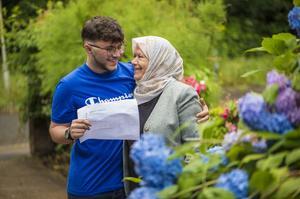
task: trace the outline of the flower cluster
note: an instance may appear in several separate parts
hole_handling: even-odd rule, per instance
[[[142,188],[135,189],[130,195],[128,199],[155,199],[157,198],[156,193],[160,190],[154,189],[156,188],[146,187],[140,187]]]
[[[297,31],[297,34],[300,35],[299,32],[300,34],[300,7],[296,7],[296,5],[288,14],[288,21],[291,28]]]
[[[239,120],[237,108],[237,102],[235,101],[229,101],[226,106],[222,113],[220,115],[225,121],[225,127],[230,131],[228,132],[236,131],[237,129],[237,124]]]
[[[223,147],[221,146],[215,146],[210,148],[206,151],[210,154],[212,154],[219,155],[221,158],[221,164],[223,165],[227,165],[229,161],[226,156],[225,153],[225,151]]]
[[[235,196],[235,198],[240,199],[247,198],[248,194],[249,185],[248,182],[248,174],[244,170],[238,169],[234,169],[228,173],[222,174],[217,180],[217,184],[215,185],[216,187],[225,189],[232,192]]]
[[[279,90],[281,91],[290,86],[291,84],[291,83],[286,76],[282,75],[276,72],[278,71],[275,70],[273,70],[267,73],[267,85],[271,85],[276,84],[279,86]]]
[[[273,113],[269,111],[267,105],[264,101],[263,97],[260,95],[253,93],[249,93],[242,97],[239,101],[239,112],[240,116],[243,120],[252,130],[273,132],[282,134],[287,132],[293,129],[291,124],[287,117],[283,114],[279,113]]]
[[[181,159],[168,160],[168,157],[172,154],[172,150],[166,146],[163,137],[159,135],[155,134],[144,134],[139,141],[135,142],[130,153],[130,156],[133,160],[135,164],[135,170],[138,175],[142,176],[142,180],[141,185],[144,186],[133,191],[130,198],[145,198],[143,197],[134,197],[142,194],[149,195],[153,194],[153,192],[161,190],[166,187],[174,184],[178,176],[182,171]]]
[[[194,76],[188,76],[190,77],[185,77],[183,78],[183,82],[191,86],[195,89],[198,94],[200,94],[202,92],[206,91],[206,84],[204,80],[201,80],[199,83]]]
[[[223,141],[222,145],[225,151],[226,151],[230,150],[233,145],[241,143],[247,143],[251,144],[252,147],[254,152],[262,152],[266,150],[267,149],[267,145],[266,140],[257,138],[255,135],[249,135],[251,134],[243,135],[243,134],[241,130],[236,131],[238,132],[230,132],[225,135]]]
[[[300,125],[300,93],[293,90],[293,89],[289,80],[283,75],[279,74],[274,70],[270,72],[269,71],[267,78],[267,82],[269,85],[276,84],[279,86],[279,91],[275,102],[275,106],[276,112],[285,115],[289,120],[294,127],[296,127]]]

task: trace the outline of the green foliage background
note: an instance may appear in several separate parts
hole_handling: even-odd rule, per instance
[[[192,73],[207,67],[207,63],[206,58],[214,47],[214,42],[221,38],[220,30],[222,29],[225,15],[221,0],[217,0],[206,3],[193,3],[193,1],[170,1],[172,2],[151,0],[141,2],[137,0],[123,1],[104,1],[90,0],[84,1],[71,2],[67,7],[58,6],[54,10],[46,11],[35,27],[39,36],[36,40],[39,51],[37,55],[38,63],[42,69],[46,78],[43,82],[43,92],[54,91],[54,86],[61,77],[85,61],[85,56],[80,37],[80,32],[83,22],[89,18],[96,15],[101,15],[110,16],[117,19],[123,28],[126,36],[127,46],[125,54],[125,62],[131,59],[131,38],[144,35],[159,35],[170,40],[179,51],[183,58],[185,63],[185,68],[187,72]]]
[[[103,15],[110,16],[118,20],[125,32],[127,47],[123,61],[129,61],[131,57],[131,38],[144,35],[159,35],[166,38],[171,41],[181,54],[184,60],[187,75],[194,74],[202,79],[206,79],[214,91],[209,95],[207,100],[217,99],[220,92],[216,92],[219,88],[215,83],[211,82],[209,76],[211,76],[210,64],[207,59],[222,38],[223,23],[225,19],[225,11],[221,0],[195,2],[190,0],[188,1],[162,1],[150,0],[141,2],[137,0],[123,1],[108,1],[90,0],[86,1],[72,1],[64,6],[60,1],[54,4],[48,4],[48,8],[40,14],[36,20],[31,22],[29,26],[24,30],[17,33],[18,37],[26,40],[21,40],[17,43],[22,49],[26,49],[30,51],[29,55],[31,62],[24,63],[29,65],[25,73],[29,79],[29,96],[27,104],[32,105],[31,110],[36,109],[36,107],[41,106],[40,110],[34,110],[34,114],[50,115],[50,98],[59,79],[81,64],[85,61],[85,53],[83,49],[80,34],[81,27],[85,20],[96,15]],[[32,100],[35,96],[41,101]],[[38,79],[35,81],[31,81],[33,77]]]
[[[22,1],[12,0],[4,2],[5,33],[9,60],[9,65],[13,81],[11,89],[8,93],[1,90],[0,109],[16,109],[22,112],[25,120],[29,116],[49,116],[50,112],[51,97],[57,83],[60,78],[84,62],[85,56],[80,37],[80,32],[83,22],[94,15],[106,15],[117,19],[122,26],[126,36],[126,52],[122,61],[129,61],[131,57],[131,38],[146,35],[158,35],[166,38],[171,41],[183,57],[186,75],[194,75],[200,80],[204,79],[208,85],[208,90],[205,99],[211,105],[215,105],[228,90],[224,87],[228,86],[241,91],[253,83],[252,88],[263,84],[264,73],[260,73],[253,78],[240,78],[245,70],[256,69],[268,62],[267,58],[248,57],[232,59],[232,56],[240,56],[244,50],[259,45],[261,36],[266,36],[288,29],[286,18],[287,12],[292,6],[292,1],[268,0],[263,1],[257,0],[170,0],[147,0],[143,1],[133,0],[88,0],[84,1],[68,0],[43,0],[36,2],[32,0]]]

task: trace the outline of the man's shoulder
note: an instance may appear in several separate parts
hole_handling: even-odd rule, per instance
[[[61,81],[64,82],[70,82],[78,80],[79,76],[83,71],[83,66],[85,65],[80,65],[82,66],[79,66],[67,74],[61,78]]]

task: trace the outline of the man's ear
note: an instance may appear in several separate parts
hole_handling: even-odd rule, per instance
[[[90,54],[92,53],[92,48],[86,43],[84,43],[83,46],[87,53]]]

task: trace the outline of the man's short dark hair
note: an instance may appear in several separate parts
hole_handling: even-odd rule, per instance
[[[81,36],[83,41],[87,40],[94,41],[101,40],[106,41],[110,41],[114,43],[123,43],[124,39],[124,35],[121,27],[115,19],[109,17],[101,16],[96,16],[86,21],[83,27],[81,32]]]

